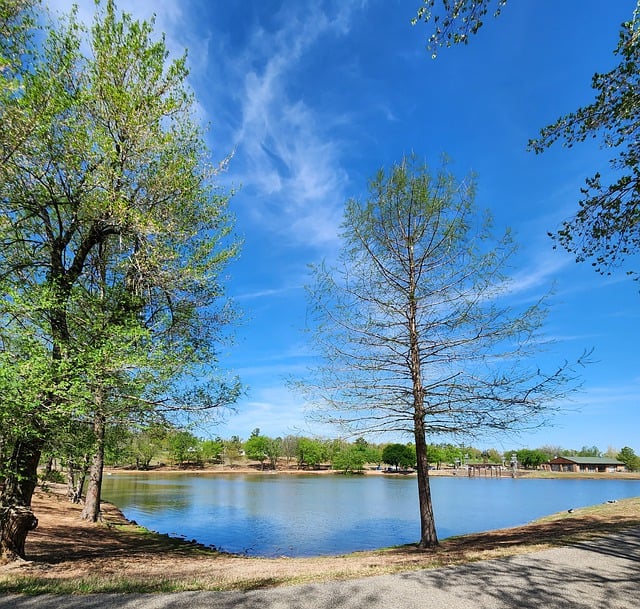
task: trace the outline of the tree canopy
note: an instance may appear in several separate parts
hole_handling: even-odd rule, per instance
[[[625,446],[620,451],[617,455],[617,459],[625,464],[625,465],[629,471],[635,471],[640,469],[640,456],[636,455],[635,451],[631,447]]]
[[[393,443],[384,447],[382,454],[382,461],[387,464],[394,466],[397,470],[398,466],[405,468],[413,466],[416,461],[416,453],[414,447],[398,443]]]

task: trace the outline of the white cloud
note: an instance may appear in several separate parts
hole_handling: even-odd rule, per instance
[[[246,292],[235,295],[234,299],[239,301],[242,300],[249,300],[265,298],[269,298],[282,295],[292,291],[300,289],[300,286],[290,286],[286,287],[260,290],[252,292]]]
[[[280,387],[264,387],[254,396],[239,404],[237,413],[224,424],[219,427],[215,432],[226,437],[233,435],[238,435],[246,439],[254,428],[260,428],[262,434],[272,437],[283,436],[290,434],[297,435],[313,435],[320,432],[316,426],[311,430],[305,420],[303,405],[298,397],[286,388]]]
[[[322,244],[336,239],[348,176],[341,166],[341,145],[330,129],[342,119],[334,113],[330,117],[293,93],[290,80],[301,67],[307,54],[329,36],[344,34],[348,28],[350,10],[346,2],[334,15],[330,15],[314,4],[305,8],[301,17],[291,14],[279,30],[273,33],[261,28],[256,29],[246,51],[238,60],[234,72],[242,75],[240,102],[241,120],[234,137],[234,147],[237,151],[236,161],[241,165],[242,181],[245,187],[255,188],[259,196],[267,197],[271,204],[252,208],[255,219],[270,229],[286,233],[292,240],[310,244]]]
[[[520,271],[514,274],[511,278],[508,288],[508,292],[512,295],[519,294],[536,290],[539,295],[542,287],[542,293],[552,288],[554,282],[559,276],[572,262],[568,257],[557,255],[557,252],[546,250],[542,250],[530,260],[529,264]]]

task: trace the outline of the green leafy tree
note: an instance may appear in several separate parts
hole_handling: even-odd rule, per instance
[[[365,451],[365,455],[366,459],[365,463],[375,464],[379,466],[382,462],[382,449],[377,446],[369,445]]]
[[[435,465],[438,470],[440,467],[445,458],[446,453],[440,446],[431,444],[427,446],[427,459],[430,464]]]
[[[626,468],[630,471],[636,471],[640,469],[640,457],[636,455],[635,451],[631,448],[627,446],[624,446],[617,455],[617,460],[625,464]]]
[[[351,445],[343,439],[339,438],[340,439],[328,439],[323,442],[324,450],[323,452],[325,457],[328,462],[333,463],[334,457],[342,451],[347,449]]]
[[[366,450],[369,446],[369,444],[364,437],[360,437],[355,440],[354,445],[357,449]]]
[[[240,457],[242,453],[242,442],[238,435],[234,435],[228,440],[224,442],[224,458],[232,468],[235,463]]]
[[[353,473],[362,472],[367,461],[367,452],[360,447],[352,445],[339,450],[333,457],[332,462],[332,469],[341,470],[345,473]]]
[[[27,529],[35,522],[29,508],[40,452],[58,420],[71,416],[91,424],[96,438],[83,517],[94,520],[98,517],[105,438],[108,425],[146,419],[156,411],[174,419],[193,411],[206,412],[234,402],[240,390],[236,380],[219,379],[215,373],[215,345],[233,314],[223,297],[220,272],[237,251],[237,244],[229,239],[231,227],[226,211],[227,198],[211,185],[217,169],[210,165],[201,130],[192,122],[193,97],[185,84],[187,71],[184,58],[168,63],[165,42],[152,40],[153,24],[136,22],[127,15],[117,15],[114,3],[108,0],[98,10],[90,35],[71,18],[58,27],[48,26],[46,40],[17,77],[20,87],[9,95],[3,79],[2,116],[21,116],[21,141],[9,151],[2,139],[4,162],[0,164],[0,257],[6,361],[32,361],[28,368],[13,367],[4,379],[8,389],[28,393],[27,386],[38,387],[19,408],[10,410],[14,459],[8,458],[1,500],[4,556],[22,555]]]
[[[274,439],[269,437],[266,447],[266,454],[269,460],[272,469],[277,469],[278,461],[282,453],[282,445],[283,443],[282,438],[278,437]]]
[[[267,437],[262,435],[256,435],[252,434],[249,439],[245,443],[244,448],[247,458],[260,461],[261,469],[264,469],[264,462],[268,457],[268,447],[270,439]],[[259,430],[257,430],[258,434],[259,434]]]
[[[53,381],[47,346],[32,333],[32,323],[21,323],[15,315],[21,308],[20,299],[13,298],[14,289],[3,262],[4,254],[0,249],[0,292],[3,296],[0,306],[0,461],[0,559],[10,560],[24,556],[24,545],[28,532],[37,526],[37,519],[30,508],[31,496],[37,483],[37,468],[40,452],[49,438],[44,438],[42,417],[34,416],[44,398],[42,390]],[[25,138],[37,128],[38,120],[32,114],[23,111],[24,77],[33,58],[33,25],[37,20],[36,9],[39,2],[26,0],[0,0],[0,202],[3,198],[2,185],[9,172],[7,168],[18,151],[23,151]],[[0,212],[0,232],[11,221],[2,208]],[[59,413],[52,406],[50,420]],[[46,115],[50,103],[40,109]]]
[[[373,463],[378,464],[382,463],[382,452],[380,448],[367,442],[363,437],[358,437],[353,444],[353,448],[360,451],[364,460],[363,465],[367,463]]]
[[[481,450],[472,446],[468,446],[460,445],[460,451],[464,458],[464,462],[478,462],[484,460]]]
[[[298,442],[297,453],[298,467],[305,467],[316,468],[326,459],[326,449],[321,441],[311,439],[302,437]]]
[[[199,463],[201,458],[200,451],[200,443],[197,437],[185,430],[176,430],[168,436],[168,443],[171,453],[172,458],[177,465],[182,466],[188,463]]]
[[[167,439],[168,431],[165,425],[154,424],[139,430],[132,434],[129,448],[130,456],[134,461],[136,469],[140,469],[145,470],[149,469],[152,459],[160,453],[164,444]],[[173,440],[173,436],[169,433],[169,437]]]
[[[448,465],[452,466],[456,466],[462,463],[463,454],[458,446],[450,443],[447,443],[439,445],[442,452],[442,462]]]
[[[200,450],[203,459],[208,462],[218,462],[222,455],[224,448],[224,442],[219,438],[204,440],[201,443]]]
[[[412,436],[416,447],[422,549],[438,545],[429,484],[426,437],[441,434],[468,435],[538,426],[546,413],[557,410],[557,398],[566,394],[573,372],[564,364],[547,372],[532,362],[545,313],[545,302],[537,301],[526,309],[513,309],[504,302],[510,285],[502,270],[515,248],[508,235],[495,240],[488,219],[480,219],[473,206],[474,182],[459,182],[444,169],[435,175],[412,159],[404,159],[387,173],[382,169],[370,183],[368,200],[363,203],[353,200],[347,202],[342,236],[343,245],[336,265],[315,267],[315,283],[310,289],[314,342],[322,361],[301,384],[316,408],[315,413],[319,419],[341,425],[348,433],[401,432]]]
[[[394,466],[397,471],[398,467],[406,468],[414,466],[416,462],[416,454],[415,449],[408,445],[397,443],[393,443],[384,447],[382,451],[382,461],[387,464]]]
[[[31,131],[37,125],[37,120],[21,111],[21,100],[23,88],[23,74],[28,70],[34,56],[34,30],[40,5],[39,0],[0,0],[0,125],[0,165],[9,161],[16,150],[21,148]]]
[[[501,453],[495,448],[491,448],[484,452],[488,462],[496,464],[499,464],[503,462],[503,458]],[[546,455],[545,458],[546,461]]]
[[[518,463],[526,469],[537,469],[540,465],[548,460],[547,454],[539,450],[526,449],[522,449],[516,452]]]

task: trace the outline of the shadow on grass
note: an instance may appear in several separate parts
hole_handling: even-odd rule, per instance
[[[463,553],[475,550],[491,551],[519,549],[523,547],[539,545],[560,546],[569,544],[596,536],[614,533],[631,527],[640,526],[640,513],[634,516],[623,517],[615,522],[604,520],[596,516],[580,515],[547,522],[540,522],[526,526],[455,537],[445,540],[435,553],[444,553],[455,552]]]

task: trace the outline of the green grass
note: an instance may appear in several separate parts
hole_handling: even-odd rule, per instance
[[[80,595],[98,593],[167,593],[180,591],[185,589],[184,583],[176,584],[167,579],[145,582],[118,577],[111,580],[103,578],[85,578],[73,580],[56,580],[34,577],[24,577],[20,576],[8,581],[0,581],[0,594],[14,594],[37,595],[47,594],[58,595]]]
[[[0,581],[0,595],[15,594],[32,596],[45,595],[82,595],[103,593],[108,594],[149,594],[172,593],[197,590],[202,591],[224,591],[234,590],[244,592],[275,587],[282,584],[291,584],[296,583],[295,578],[271,578],[240,581],[230,586],[222,587],[195,580],[177,582],[167,579],[150,580],[145,582],[116,577],[111,580],[89,577],[76,580],[56,580],[34,577],[24,577],[20,576],[8,581]],[[299,583],[304,583],[306,579],[301,577]]]

